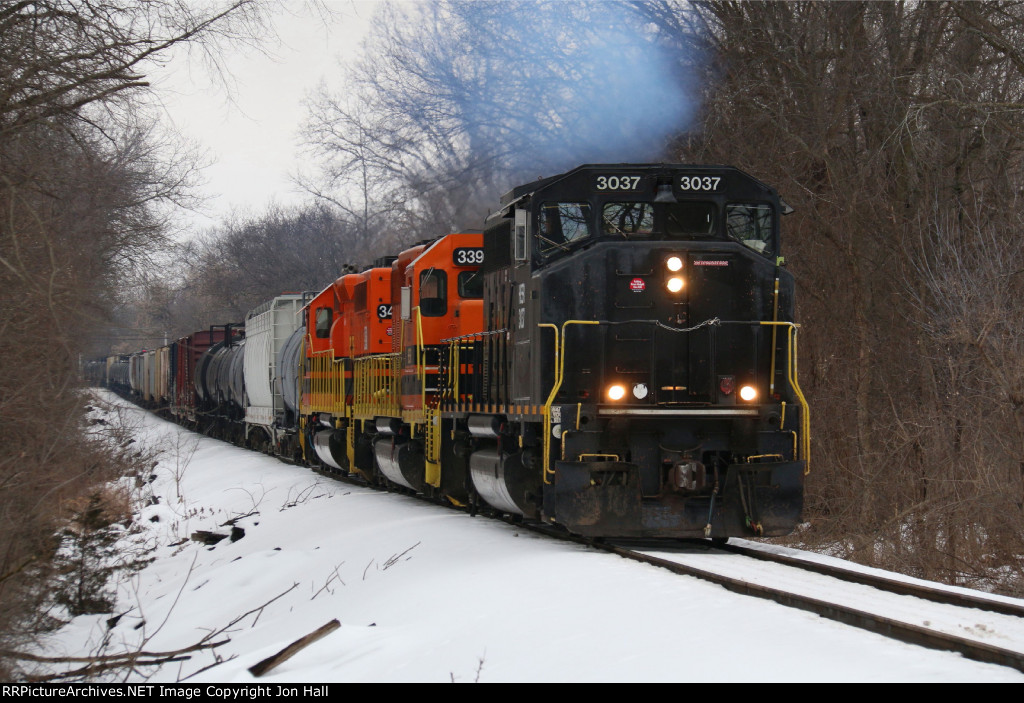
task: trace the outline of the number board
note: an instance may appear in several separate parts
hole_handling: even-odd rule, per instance
[[[453,264],[457,266],[473,266],[482,264],[484,259],[484,249],[477,247],[462,247],[453,249]]]
[[[678,177],[677,186],[680,191],[687,192],[718,192],[722,187],[722,178],[719,176],[695,175],[683,175]]]
[[[600,192],[638,192],[648,190],[649,186],[650,178],[637,175],[617,174],[615,175],[599,175],[595,177],[594,184],[594,189]]]
[[[377,306],[377,317],[382,320],[388,319],[392,319],[392,305],[381,304]]]

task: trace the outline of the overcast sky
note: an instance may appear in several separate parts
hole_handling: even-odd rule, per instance
[[[288,178],[299,168],[298,131],[307,114],[302,100],[324,79],[332,86],[340,84],[341,63],[359,55],[361,39],[376,4],[375,0],[324,0],[323,4],[331,13],[326,16],[304,3],[287,3],[288,12],[279,12],[274,19],[280,42],[267,41],[267,56],[254,49],[241,50],[226,57],[223,66],[230,85],[229,90],[196,59],[180,54],[150,75],[170,127],[205,153],[207,165],[203,170],[201,194],[208,199],[203,213],[184,215],[191,229],[200,230],[213,226],[234,211],[255,214],[263,211],[270,202],[288,205],[305,200]]]

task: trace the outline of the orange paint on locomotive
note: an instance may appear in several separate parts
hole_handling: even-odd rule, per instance
[[[354,280],[351,299],[345,302],[342,313],[348,324],[349,343],[345,347],[347,356],[350,348],[354,357],[392,352],[391,286],[392,268],[378,267],[353,275]]]
[[[301,404],[304,412],[315,411],[332,412],[341,399],[340,390],[332,380],[335,354],[332,336],[333,327],[340,316],[339,300],[333,283],[315,296],[305,309],[306,323],[304,376],[302,386]]]
[[[475,280],[482,261],[483,234],[479,233],[459,233],[443,237],[410,261],[405,252],[399,258],[402,286],[410,289],[412,307],[406,319],[402,319],[401,296],[396,299],[394,319],[401,325],[402,364],[400,387],[402,410],[422,410],[424,395],[430,403],[436,391],[439,355],[446,352],[446,340],[483,331],[483,309]],[[423,379],[427,383],[424,394]],[[403,257],[408,262],[404,267]]]

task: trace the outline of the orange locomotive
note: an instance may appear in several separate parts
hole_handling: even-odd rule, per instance
[[[438,489],[455,501],[469,497],[460,479],[442,487],[441,458],[439,374],[450,340],[483,332],[482,285],[479,269],[483,259],[483,234],[458,233],[407,249],[392,260],[382,260],[363,273],[344,275],[314,298],[306,308],[305,372],[302,397],[303,437],[308,459],[318,458],[327,468],[358,473],[371,482],[385,480],[419,492]]]

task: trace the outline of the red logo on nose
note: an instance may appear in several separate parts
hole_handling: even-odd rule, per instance
[[[630,287],[631,291],[639,293],[644,291],[646,287],[644,280],[640,278],[633,278],[630,283]]]

